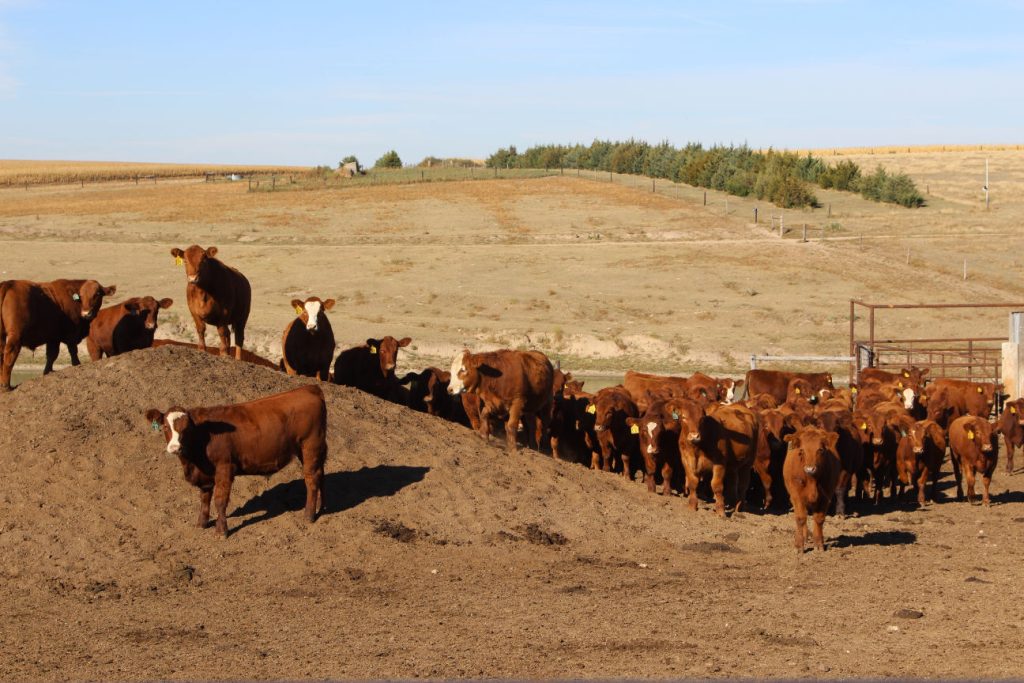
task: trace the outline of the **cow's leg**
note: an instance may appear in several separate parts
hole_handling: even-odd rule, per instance
[[[770,459],[759,457],[755,459],[753,467],[761,482],[764,494],[763,509],[768,510],[772,502],[772,496],[771,492],[772,480],[769,469]]]
[[[711,486],[715,500],[715,513],[724,518],[725,514],[724,482],[725,478],[725,465],[716,463],[712,465],[712,473]]]
[[[649,493],[656,493],[656,480],[657,464],[655,456],[652,454],[646,452],[643,454],[644,460],[644,479]]]
[[[682,449],[680,453],[684,469],[688,499],[688,505],[692,511],[698,510],[697,492],[697,488],[699,484],[699,477],[697,471],[697,460],[696,455],[692,449]]]
[[[206,322],[193,313],[193,318],[197,335],[197,344],[199,349],[205,352],[207,347],[206,344]]]
[[[745,501],[750,484],[751,465],[747,464],[741,464],[737,473],[736,500],[734,512],[740,512],[742,505]]]
[[[209,520],[211,499],[213,494],[213,488],[205,488],[199,490],[199,498],[200,502],[199,513],[197,524],[198,528],[205,528],[207,525]]]
[[[963,500],[964,494],[962,486],[962,474],[959,459],[956,454],[951,454],[951,462],[953,467],[955,482],[956,480],[957,489],[956,498],[958,501]]]
[[[517,450],[517,432],[522,414],[522,403],[515,401],[509,406],[509,416],[506,425],[506,439],[508,452],[512,453]]]
[[[479,407],[478,428],[478,433],[485,441],[489,443],[490,432],[491,428],[490,419],[491,411],[486,403]]]
[[[53,371],[53,366],[59,354],[60,342],[47,342],[45,349],[45,363],[43,373],[45,375]]]
[[[662,472],[663,482],[662,495],[671,495],[672,491],[671,484],[673,473],[673,469],[669,460],[666,458],[662,466]]]
[[[326,443],[320,440],[315,443],[311,441],[304,445],[302,453],[302,463],[307,495],[305,510],[305,515],[308,522],[315,521],[318,509],[317,502],[321,502],[319,509],[323,511],[323,499],[324,463],[326,459]]]
[[[917,499],[920,507],[924,507],[926,504],[926,488],[931,475],[928,464],[923,464],[920,468],[916,482],[917,486]]]
[[[229,326],[225,325],[219,325],[217,328],[220,344],[220,356],[229,356],[230,338]],[[236,348],[236,358],[240,359],[240,348]]]
[[[816,550],[824,551],[823,526],[826,514],[825,510],[821,510],[813,512],[814,528],[814,545]]]
[[[233,474],[230,464],[226,466],[218,467],[215,472],[215,484],[213,492],[213,497],[217,512],[216,531],[227,538],[228,528],[226,517],[226,512],[233,478]]]
[[[232,326],[234,334],[235,347],[235,355],[236,359],[241,360],[245,337],[245,323],[237,324]]]
[[[975,484],[975,470],[973,464],[970,464],[964,468],[966,494],[969,504],[973,504],[976,493]]]
[[[4,344],[2,351],[2,359],[0,359],[0,388],[7,390],[11,390],[11,379],[14,365],[20,353],[21,348],[20,339],[9,335]]]
[[[77,344],[66,343],[66,347],[71,358],[71,362],[72,366],[76,366],[80,365],[80,361],[78,353],[78,348]]]
[[[807,511],[803,500],[800,495],[790,495],[794,510],[795,532],[795,538],[794,542],[798,554],[802,553],[806,542],[807,528]]]
[[[101,360],[103,354],[99,346],[91,336],[86,338],[87,350],[92,361],[97,361]]]

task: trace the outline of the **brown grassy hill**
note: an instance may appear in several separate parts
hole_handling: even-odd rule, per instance
[[[832,551],[793,561],[790,516],[748,514],[722,522],[705,509],[692,515],[680,499],[650,496],[640,486],[527,451],[509,455],[460,428],[344,388],[325,386],[329,404],[328,513],[311,526],[302,521],[303,487],[298,469],[236,480],[229,512],[233,532],[227,540],[193,526],[198,498],[143,417],[145,408],[243,401],[288,388],[303,380],[185,349],[165,347],[60,371],[0,397],[0,572],[0,676],[3,680],[322,678],[504,676],[633,676],[1010,675],[1020,670],[1024,607],[1003,597],[1021,581],[1023,514],[1018,480],[997,475],[998,504],[988,511],[948,501],[923,511],[900,509],[826,525]],[[953,634],[971,633],[971,656],[938,660]],[[907,620],[892,616],[901,606],[921,610],[924,618]]]

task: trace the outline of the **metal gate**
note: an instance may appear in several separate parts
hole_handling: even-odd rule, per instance
[[[946,304],[879,304],[850,299],[850,377],[852,382],[864,368],[898,369],[915,365],[931,368],[929,378],[945,377],[998,383],[1002,378],[1002,344],[1008,340],[1007,336],[978,336],[918,338],[882,338],[877,333],[878,313],[889,310],[914,310],[975,309],[981,311],[995,311],[1024,310],[1024,303]],[[857,316],[859,310],[867,310],[867,336],[858,336]],[[979,316],[979,325],[997,321],[996,316]],[[1005,317],[999,316],[999,323],[1005,325]]]

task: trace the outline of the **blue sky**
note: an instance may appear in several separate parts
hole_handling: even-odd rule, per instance
[[[501,146],[630,138],[791,148],[896,144],[1021,143],[1024,139],[1024,2],[1009,0],[966,2],[846,2],[839,0],[752,0],[745,2],[377,2],[145,1],[0,0],[0,158],[127,160],[181,162],[332,164],[352,153],[368,164],[393,147],[407,164],[428,155],[482,158]]]

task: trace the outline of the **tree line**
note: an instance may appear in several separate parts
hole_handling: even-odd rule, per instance
[[[756,151],[746,145],[705,147],[698,143],[690,143],[679,149],[665,142],[655,145],[631,139],[624,142],[596,140],[589,145],[536,145],[520,153],[514,146],[497,150],[485,160],[488,167],[507,168],[575,168],[660,178],[716,190],[743,197],[753,196],[783,207],[814,207],[820,205],[811,186],[856,192],[871,200],[898,204],[907,207],[920,207],[926,202],[911,178],[902,172],[888,173],[879,165],[874,172],[865,174],[856,163],[846,159],[832,165],[809,153],[805,157],[796,153],[770,149],[766,152]]]

